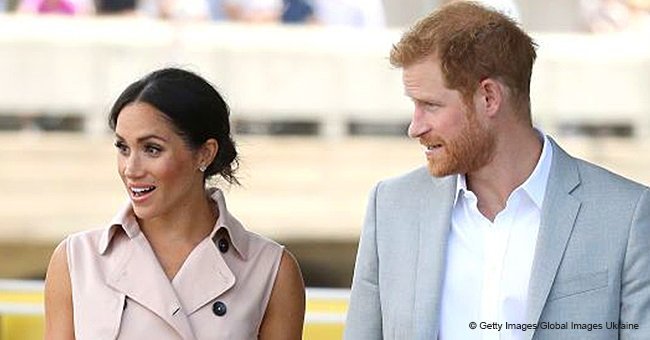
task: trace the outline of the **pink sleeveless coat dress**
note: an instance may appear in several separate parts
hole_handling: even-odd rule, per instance
[[[210,194],[219,209],[219,217],[211,234],[193,249],[172,281],[167,278],[151,247],[138,225],[130,203],[114,218],[108,228],[74,234],[67,239],[68,266],[71,278],[75,334],[77,340],[131,339],[136,340],[201,339],[256,339],[268,303],[284,247],[268,239],[248,231],[228,212],[222,191],[214,189]]]

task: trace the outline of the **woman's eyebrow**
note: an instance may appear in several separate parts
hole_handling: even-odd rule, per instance
[[[164,142],[168,142],[169,141],[165,138],[161,136],[154,134],[150,134],[137,138],[137,142],[142,142],[149,139],[158,139]],[[117,133],[115,133],[115,136],[118,138],[116,139],[124,140],[124,138]]]

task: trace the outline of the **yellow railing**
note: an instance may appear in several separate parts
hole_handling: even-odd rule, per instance
[[[345,317],[347,311],[349,296],[349,290],[307,288],[307,300],[305,324],[303,335],[303,339],[314,340],[319,340],[342,339]]]
[[[41,340],[43,336],[43,283],[39,281],[26,281],[0,280],[0,340]],[[308,340],[331,340],[342,339],[345,315],[347,310],[349,291],[341,289],[331,289],[307,288],[307,309],[303,339]]]
[[[24,281],[0,280],[0,340],[34,340],[43,338],[43,283],[39,281]]]

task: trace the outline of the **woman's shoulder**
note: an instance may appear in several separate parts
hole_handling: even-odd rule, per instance
[[[99,244],[102,238],[105,234],[109,233],[113,226],[108,227],[104,227],[94,228],[87,230],[81,231],[68,235],[64,242],[66,242],[68,248],[73,247],[89,247],[99,249]]]
[[[240,225],[230,224],[217,233],[223,235],[227,234],[227,238],[228,242],[238,255],[234,257],[227,257],[234,260],[233,264],[244,267],[250,267],[249,270],[260,271],[264,271],[271,270],[271,272],[277,271],[278,266],[282,257],[285,247],[279,243],[266,236],[260,234],[246,229]],[[216,245],[222,252],[223,236],[218,236],[219,239],[215,239]]]
[[[76,232],[68,235],[67,239],[72,240],[78,241],[83,240],[98,240],[105,231],[111,227],[95,227],[93,228]]]
[[[273,251],[277,252],[281,255],[282,250],[285,248],[282,244],[274,240],[267,236],[251,231],[244,229],[244,232],[247,236],[251,251],[260,251],[264,250],[269,251]]]
[[[262,323],[260,327],[260,334],[266,337],[273,337],[278,336],[287,339],[300,339],[301,337],[305,311],[305,291],[304,282],[298,262],[288,250],[284,249],[281,254],[282,254],[274,280],[268,304],[265,311],[265,315]]]
[[[65,241],[69,261],[78,266],[82,263],[89,263],[102,262],[108,259],[99,260],[105,258],[107,254],[114,253],[111,249],[117,247],[116,243],[122,243],[123,240],[128,240],[128,236],[122,236],[127,234],[119,224],[114,224],[107,226],[88,230],[75,233],[68,236]]]
[[[222,191],[216,188],[209,188],[210,196],[216,204],[219,213],[219,217],[217,223],[218,227],[216,231],[218,233],[222,230],[227,231],[230,239],[237,250],[241,254],[243,258],[255,257],[260,253],[275,253],[278,259],[282,254],[284,247],[277,242],[268,237],[250,230],[237,218],[232,214],[227,207],[224,195]]]

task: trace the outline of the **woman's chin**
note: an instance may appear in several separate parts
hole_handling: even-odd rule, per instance
[[[135,216],[139,219],[149,219],[153,218],[158,215],[158,214],[153,207],[146,207],[140,206],[136,204],[132,204]]]

